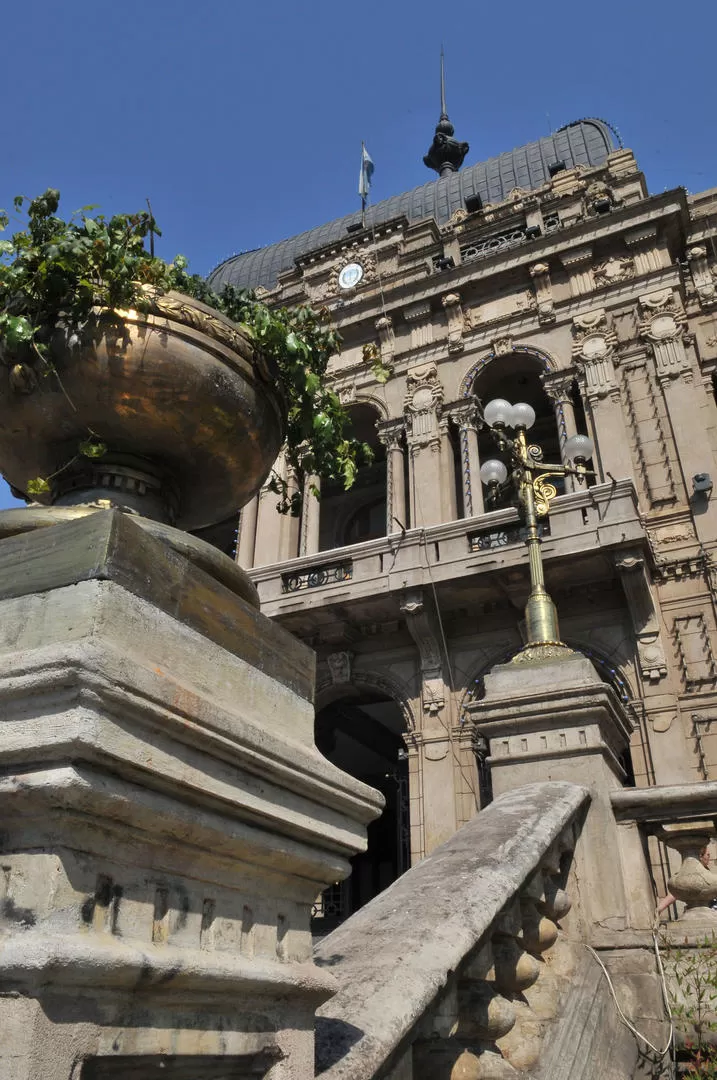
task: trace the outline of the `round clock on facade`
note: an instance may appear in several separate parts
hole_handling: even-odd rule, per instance
[[[362,279],[364,275],[364,267],[358,262],[350,262],[340,270],[338,277],[338,283],[340,288],[346,290],[356,287]]]

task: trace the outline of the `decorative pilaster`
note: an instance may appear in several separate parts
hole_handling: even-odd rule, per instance
[[[379,440],[386,449],[387,497],[386,501],[387,517],[387,536],[399,529],[409,527],[406,502],[405,478],[404,425],[401,420],[392,420],[377,425],[377,432]]]
[[[407,375],[407,391],[404,405],[408,446],[410,455],[411,501],[411,521],[416,527],[439,524],[442,518],[441,484],[442,480],[441,459],[441,437],[438,424],[443,396],[443,388],[439,380],[436,363],[430,362],[411,369]]]
[[[641,674],[651,683],[658,682],[667,675],[667,666],[660,634],[660,626],[654,599],[645,561],[641,555],[631,553],[623,554],[617,553],[614,558],[627,601],[636,641],[638,658]]]
[[[443,675],[443,662],[440,645],[440,630],[434,610],[421,589],[406,590],[400,606],[401,613],[405,617],[407,627],[419,651],[421,675],[421,699],[424,712],[434,716],[443,710],[446,703],[446,691]]]
[[[245,569],[251,569],[254,564],[254,556],[259,498],[256,494],[240,511],[238,538],[236,552],[235,561]]]
[[[634,258],[635,273],[639,276],[661,269],[667,264],[661,248],[657,244],[657,228],[653,224],[625,233],[624,239]]]
[[[641,296],[639,300],[642,318],[639,327],[639,334],[651,344],[655,359],[656,370],[660,383],[682,376],[692,382],[692,370],[682,339],[686,318],[684,312],[678,309],[671,289],[665,289],[657,293]]]
[[[403,309],[403,316],[410,329],[410,349],[414,351],[432,343],[433,339],[433,326],[431,318],[431,307],[428,299],[408,306]]]
[[[463,506],[464,519],[485,513],[480,475],[480,464],[478,444],[478,426],[477,403],[473,400],[469,400],[452,410],[452,418],[459,428]]]
[[[448,353],[453,354],[462,352],[464,348],[463,338],[465,327],[465,320],[462,308],[460,295],[454,291],[443,296],[441,300],[445,312],[448,325]]]
[[[300,547],[299,556],[316,554],[320,549],[319,539],[320,531],[320,501],[319,497],[321,484],[320,477],[314,474],[310,474],[305,477],[303,490]]]
[[[529,267],[529,272],[533,281],[538,309],[538,319],[541,324],[552,324],[555,320],[554,302],[548,262],[539,262]]]
[[[692,246],[687,252],[687,258],[693,283],[701,306],[709,309],[717,303],[717,286],[707,258],[707,249],[703,244]]]
[[[454,457],[450,434],[450,416],[444,415],[439,418],[439,427],[441,442],[442,499],[443,521],[452,521],[457,519],[457,506]]]
[[[568,461],[564,455],[564,448],[568,439],[577,433],[577,428],[571,390],[575,377],[574,372],[570,371],[546,372],[541,378],[542,385],[547,395],[554,405],[556,421],[559,437],[562,463],[568,465]],[[575,477],[569,475],[565,477],[566,491],[576,490],[577,485]]]
[[[613,358],[617,337],[608,325],[604,308],[598,308],[573,319],[573,359],[579,375],[579,384],[592,424],[597,460],[604,476],[610,475],[617,479],[633,477],[633,466],[626,434]]]
[[[384,365],[389,366],[393,360],[395,352],[395,338],[391,316],[383,315],[375,320],[375,327],[379,335],[381,360]]]
[[[582,295],[591,292],[595,287],[591,270],[592,260],[592,247],[589,245],[562,252],[560,256],[561,261],[568,274],[570,288],[572,296]]]

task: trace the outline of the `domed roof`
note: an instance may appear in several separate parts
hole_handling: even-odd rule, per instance
[[[578,165],[592,167],[602,165],[616,146],[609,126],[603,120],[583,119],[567,125],[551,135],[385,200],[366,210],[367,227],[402,216],[413,222],[432,217],[440,224],[445,224],[456,210],[464,207],[465,200],[476,194],[486,203],[501,203],[515,187],[527,190],[539,188],[550,179],[549,166],[562,161],[568,170]],[[358,211],[274,244],[233,256],[219,265],[209,276],[209,284],[218,291],[228,283],[240,288],[274,288],[280,273],[292,267],[296,259],[324,246],[344,240],[349,226],[360,222],[361,216]]]

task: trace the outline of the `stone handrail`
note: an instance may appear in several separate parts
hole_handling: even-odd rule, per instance
[[[696,817],[717,817],[717,782],[704,781],[699,783],[674,785],[645,788],[626,788],[614,791],[611,796],[613,810],[618,820],[643,822],[647,824],[675,822]]]
[[[542,967],[536,958],[557,940],[555,921],[565,915],[571,905],[562,887],[579,824],[590,797],[586,789],[563,781],[532,784],[499,797],[449,840],[316,946],[315,961],[332,972],[339,982],[339,992],[317,1014],[317,1071],[323,1080],[366,1080],[377,1077],[429,1077],[442,1074],[440,1056],[468,1057],[466,1075],[484,1075],[492,1058],[491,1075],[514,1075],[512,1065],[497,1052],[494,1043],[513,1029],[516,1017],[511,996],[534,984]],[[407,1054],[413,1059],[403,1072]]]

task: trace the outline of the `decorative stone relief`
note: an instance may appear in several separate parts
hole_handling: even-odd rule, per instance
[[[587,398],[594,401],[609,396],[619,401],[619,394],[612,357],[617,339],[613,330],[608,326],[606,314],[602,307],[573,318],[573,356],[576,367],[581,376]]]
[[[537,301],[535,296],[532,291],[527,290],[517,293],[515,299],[515,303],[517,310],[522,312],[533,311],[537,310]]]
[[[596,286],[601,287],[607,286],[628,280],[634,277],[635,271],[634,259],[630,257],[619,257],[611,256],[606,260],[592,268]]]
[[[684,680],[688,691],[698,690],[703,684],[713,682],[717,676],[717,669],[704,614],[700,612],[695,614],[679,616],[674,619],[673,630],[678,657]]]
[[[437,715],[445,706],[445,686],[443,678],[443,666],[440,645],[440,631],[433,611],[424,600],[424,595],[421,589],[407,590],[400,605],[400,609],[406,620],[407,627],[418,649],[420,655],[423,710],[431,715]]]
[[[617,554],[614,559],[624,590],[636,639],[639,664],[642,675],[653,683],[667,676],[667,665],[660,635],[660,627],[651,587],[644,558],[640,555],[626,554]]]
[[[681,376],[691,376],[691,368],[682,338],[686,320],[684,312],[678,309],[671,289],[664,289],[659,292],[639,297],[639,302],[642,318],[638,327],[640,335],[651,344],[655,359],[657,374],[661,382]]]
[[[327,655],[327,665],[329,669],[331,680],[334,685],[350,684],[351,680],[352,665],[353,653],[346,651],[341,651]]]
[[[341,404],[346,405],[353,403],[356,399],[356,388],[355,383],[352,383],[338,388],[338,394]]]
[[[509,335],[504,335],[504,336],[494,339],[491,344],[493,353],[496,357],[509,354],[513,352],[513,338]]]
[[[612,190],[604,181],[596,180],[588,185],[585,194],[585,202],[589,213],[599,213],[603,212],[602,208],[606,200],[610,203],[610,207],[614,206],[616,201]]]
[[[652,505],[663,505],[676,499],[676,489],[664,421],[658,406],[659,393],[651,366],[643,353],[624,365],[623,396],[629,419],[635,454],[646,493]]]
[[[529,267],[529,272],[533,280],[537,304],[538,319],[541,324],[549,324],[555,321],[554,303],[548,263],[544,262],[539,262]]]
[[[443,295],[441,302],[445,311],[448,325],[448,352],[453,354],[462,352],[464,348],[463,336],[466,326],[464,315],[461,304],[461,298],[458,293],[454,292]]]
[[[429,445],[434,442],[438,445],[440,437],[438,426],[439,411],[443,398],[443,389],[438,377],[437,366],[433,361],[410,369],[407,374],[407,390],[404,407],[409,446],[412,453],[421,447]]]
[[[366,249],[365,245],[354,244],[338,259],[330,266],[328,279],[314,290],[312,299],[317,300],[327,299],[339,295],[345,296],[354,293],[356,289],[373,281],[377,276],[377,263],[376,256]],[[342,289],[339,284],[339,278],[344,268],[358,262],[363,272],[355,287],[351,289]]]
[[[379,335],[381,361],[385,364],[390,364],[393,359],[395,351],[395,338],[391,316],[383,315],[375,320],[375,327]]]
[[[708,261],[706,246],[699,244],[687,250],[687,257],[692,279],[700,304],[704,307],[711,307],[717,300],[717,286],[714,275],[714,267],[711,271]]]

